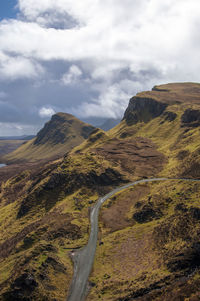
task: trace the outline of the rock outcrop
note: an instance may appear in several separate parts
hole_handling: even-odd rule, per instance
[[[137,123],[140,122],[149,122],[150,120],[159,116],[163,113],[167,106],[167,104],[165,103],[159,102],[154,99],[150,98],[142,98],[135,96],[130,100],[129,105],[124,115],[124,119],[128,125],[132,125]]]
[[[188,109],[184,112],[184,113],[181,118],[182,126],[185,127],[196,127],[200,126],[200,110]]]
[[[54,115],[53,115],[50,121],[46,123],[44,127],[39,132],[34,142],[34,145],[38,145],[43,144],[50,142],[52,144],[64,143],[68,140],[70,139],[70,135],[73,133],[75,136],[74,129],[77,129],[77,134],[79,134],[85,139],[87,139],[92,131],[96,128],[92,127],[94,126],[86,125],[82,122],[73,116],[69,114],[63,113],[58,113]]]

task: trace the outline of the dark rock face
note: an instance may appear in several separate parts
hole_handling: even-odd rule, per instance
[[[42,267],[47,268],[48,268],[49,265],[51,265],[56,272],[65,273],[66,273],[66,268],[59,262],[58,261],[58,260],[50,256],[45,260],[46,261],[42,263]]]
[[[59,130],[58,131],[58,127],[62,127],[62,124],[66,123],[66,119],[61,116],[56,114],[57,115],[53,115],[50,121],[45,124],[44,128],[39,131],[37,135],[37,137],[34,143],[35,145],[39,145],[47,143],[50,139],[54,144],[60,143],[64,143],[65,138],[67,134],[67,132],[63,133]],[[69,121],[69,126],[70,128],[71,124]]]
[[[137,96],[130,99],[129,105],[126,111],[125,112],[123,120],[126,120],[127,124],[131,125],[135,124],[139,122],[147,122],[154,118],[158,117],[159,116],[163,113],[167,106],[167,104],[160,102],[150,98],[138,98]]]
[[[154,220],[152,219],[157,219],[161,217],[162,213],[158,210],[156,210],[149,204],[145,205],[144,205],[142,209],[133,214],[133,218],[136,222],[140,223],[144,223]]]
[[[183,270],[190,271],[191,271],[200,266],[200,243],[198,242],[196,243],[195,243],[189,248],[183,252],[177,255],[167,263],[167,267],[171,272],[175,272]]]
[[[177,114],[173,112],[167,111],[163,113],[163,117],[165,118],[165,121],[167,121],[171,122],[175,120],[177,116]]]
[[[87,139],[92,132],[94,131],[95,127],[91,126],[84,126],[82,129],[82,131],[81,136],[85,139]]]
[[[30,294],[33,293],[36,288],[37,288],[38,284],[35,279],[33,275],[26,273],[25,273],[15,280],[11,286],[11,290],[4,295],[4,300],[26,301],[30,301],[33,300],[31,296],[30,298]]]
[[[44,187],[44,189],[49,190],[56,188],[56,187],[61,185],[65,183],[67,180],[67,175],[63,173],[60,173],[56,172],[58,173],[53,173],[50,178],[49,180]]]
[[[181,118],[181,126],[184,127],[196,127],[200,126],[200,110],[187,109],[184,113]]]
[[[187,212],[188,210],[184,203],[180,203],[176,205],[174,209],[175,213],[176,211],[179,212],[177,211],[183,212]]]
[[[200,220],[200,208],[195,207],[191,207],[189,211],[192,218],[196,220]]]

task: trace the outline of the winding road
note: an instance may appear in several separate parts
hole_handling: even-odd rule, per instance
[[[158,181],[176,180],[181,181],[179,180],[188,181],[200,181],[200,180],[192,179],[154,178],[149,179],[145,179],[136,181],[117,188],[111,191],[111,192],[100,198],[91,210],[90,216],[91,228],[89,240],[87,245],[81,249],[72,251],[71,253],[74,264],[74,273],[68,297],[67,296],[67,301],[82,301],[85,299],[87,292],[87,288],[88,278],[90,274],[92,269],[95,256],[98,236],[98,220],[99,210],[104,202],[116,193],[135,185],[143,183]]]

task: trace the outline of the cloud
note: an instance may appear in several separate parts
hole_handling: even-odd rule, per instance
[[[101,95],[96,99],[91,100],[93,101],[88,102],[84,102],[77,108],[73,108],[72,111],[75,114],[77,114],[82,117],[98,117],[117,118],[121,118],[123,113],[127,106],[127,103],[131,96],[137,92],[138,90],[142,90],[142,84],[128,80],[123,80],[118,83],[110,86],[96,86],[96,89],[99,89]]]
[[[41,116],[38,112],[41,108],[57,110],[65,110],[80,116],[103,116],[116,117],[121,116],[128,103],[128,99],[134,94],[144,89],[149,89],[156,84],[177,81],[200,81],[200,61],[199,57],[200,49],[199,36],[200,24],[199,20],[200,4],[199,0],[179,0],[175,2],[171,0],[123,0],[75,0],[18,0],[19,17],[14,20],[5,20],[0,23],[0,79],[8,88],[0,87],[11,96],[6,98],[14,105],[30,111],[26,116],[38,123]],[[32,85],[21,80],[32,79]],[[14,100],[14,93],[16,89],[18,98]],[[43,115],[47,118],[50,114]],[[7,84],[12,81],[12,85]]]
[[[49,107],[42,107],[39,111],[39,116],[43,118],[50,117],[55,114],[55,112],[53,108]]]
[[[34,78],[44,73],[44,68],[37,62],[32,59],[28,59],[21,56],[12,56],[6,55],[2,52],[0,52],[0,79],[9,80],[13,80],[21,78]]]
[[[69,71],[62,76],[61,82],[65,85],[69,85],[77,83],[77,82],[80,78],[82,74],[82,73],[81,69],[77,66],[76,65],[72,65],[69,69]]]
[[[0,136],[18,136],[26,134],[24,135],[29,135],[35,132],[35,130],[37,131],[39,130],[38,127],[36,129],[34,126],[26,124],[26,125],[18,123],[12,123],[0,122]]]

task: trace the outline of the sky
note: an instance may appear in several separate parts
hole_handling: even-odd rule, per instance
[[[122,0],[15,0],[0,0],[0,136],[30,134],[36,133],[53,114],[60,111],[70,113],[85,121],[99,123],[106,118],[121,118],[128,104],[130,98],[138,92],[151,89],[154,85],[172,82],[183,82],[187,81],[200,82],[200,0]]]

